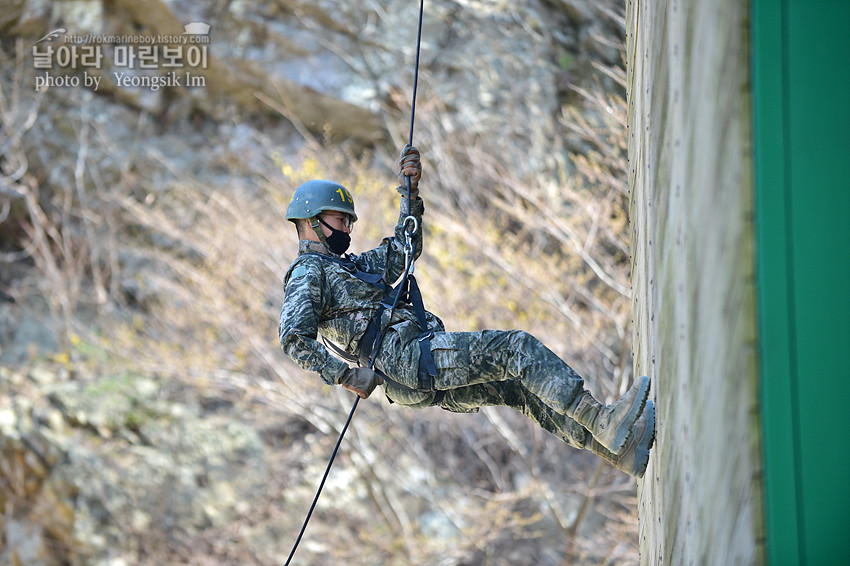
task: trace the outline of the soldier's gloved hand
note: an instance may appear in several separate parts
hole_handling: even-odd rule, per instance
[[[360,397],[364,399],[368,398],[376,386],[383,383],[383,379],[373,370],[366,368],[347,368],[344,372],[340,380],[340,384],[346,389],[354,392]]]
[[[407,184],[406,177],[410,177],[411,193],[412,197],[418,195],[418,184],[421,178],[422,173],[422,169],[419,150],[415,147],[406,144],[402,150],[399,162],[399,173],[398,175],[401,186],[399,190],[402,194],[406,194]]]

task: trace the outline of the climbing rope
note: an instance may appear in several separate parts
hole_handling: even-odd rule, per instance
[[[359,403],[360,398],[357,394],[347,419],[342,429],[312,503],[298,536],[284,566],[289,566],[303,536],[315,508],[343,439]],[[419,228],[417,219],[411,215],[404,219],[405,241],[404,245],[405,259],[405,267],[403,276],[398,284],[399,291],[404,288],[413,271],[415,259],[415,245],[413,241],[413,237]],[[413,148],[413,137],[415,117],[415,110],[418,82],[424,0],[420,0],[416,48],[413,88],[408,146]],[[369,369],[373,369],[383,338],[384,332],[382,328],[376,340],[376,344],[369,365]],[[407,211],[411,211],[411,177],[406,175],[406,191]],[[389,312],[394,311],[399,299],[403,293],[396,292]],[[412,228],[408,226],[412,220]]]
[[[423,17],[424,0],[420,0],[416,48],[414,72],[413,92],[412,94],[411,111],[408,146],[413,148],[413,139],[415,116],[416,102],[416,98],[418,87],[418,82],[420,59],[421,38]],[[408,207],[408,211],[410,211],[411,197],[411,180],[409,176],[406,176],[406,184],[407,192],[406,196]]]

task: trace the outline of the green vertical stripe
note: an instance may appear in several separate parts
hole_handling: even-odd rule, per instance
[[[792,223],[789,210],[790,186],[788,180],[786,96],[784,23],[785,5],[769,0],[753,0],[751,14],[752,36],[753,99],[756,200],[757,267],[759,296],[761,376],[760,403],[762,414],[765,469],[764,474],[767,540],[767,553],[772,564],[797,563],[800,551],[796,492],[797,484],[794,413],[792,340],[793,310],[787,302],[793,262],[788,241]]]
[[[850,122],[850,2],[843,0],[752,0],[752,77],[755,163],[762,419],[765,468],[764,477],[768,556],[771,564],[829,564],[846,562],[850,549],[846,516],[850,505],[850,407],[850,373],[846,359],[850,346]]]
[[[794,247],[791,242],[794,237],[792,171],[791,122],[789,98],[790,87],[789,20],[788,0],[780,2],[780,14],[779,31],[781,39],[781,57],[780,61],[781,87],[778,94],[781,100],[778,109],[781,113],[782,135],[781,139],[783,179],[781,189],[784,193],[785,261],[787,325],[788,373],[790,424],[791,428],[790,451],[786,456],[788,472],[794,485],[791,493],[779,493],[774,496],[774,504],[783,498],[795,497],[794,514],[790,509],[777,509],[789,523],[786,530],[794,533],[797,547],[796,562],[794,553],[782,554],[776,553],[773,563],[787,559],[790,564],[806,565],[805,540],[801,535],[805,533],[803,491],[800,481],[802,476],[799,397],[799,378],[797,352],[797,336]],[[772,461],[781,469],[786,466],[780,453]],[[770,356],[774,352],[762,351]],[[772,422],[772,429],[777,425]]]

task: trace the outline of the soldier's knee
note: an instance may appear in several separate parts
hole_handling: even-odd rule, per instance
[[[542,342],[533,335],[523,330],[512,330],[511,333],[512,334],[511,338],[512,348],[516,351],[534,352],[547,349]]]

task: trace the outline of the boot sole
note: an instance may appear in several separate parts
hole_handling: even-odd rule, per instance
[[[651,400],[647,400],[644,409],[644,413],[646,413],[647,425],[641,438],[640,438],[636,447],[635,461],[632,474],[635,478],[643,478],[647,467],[650,451],[654,443],[656,436],[656,420],[655,405]]]
[[[645,405],[647,401],[650,387],[650,378],[646,376],[642,376],[638,391],[638,394],[627,415],[621,422],[617,428],[616,433],[608,449],[616,455],[620,453],[623,447],[629,439],[633,425],[644,409]]]

